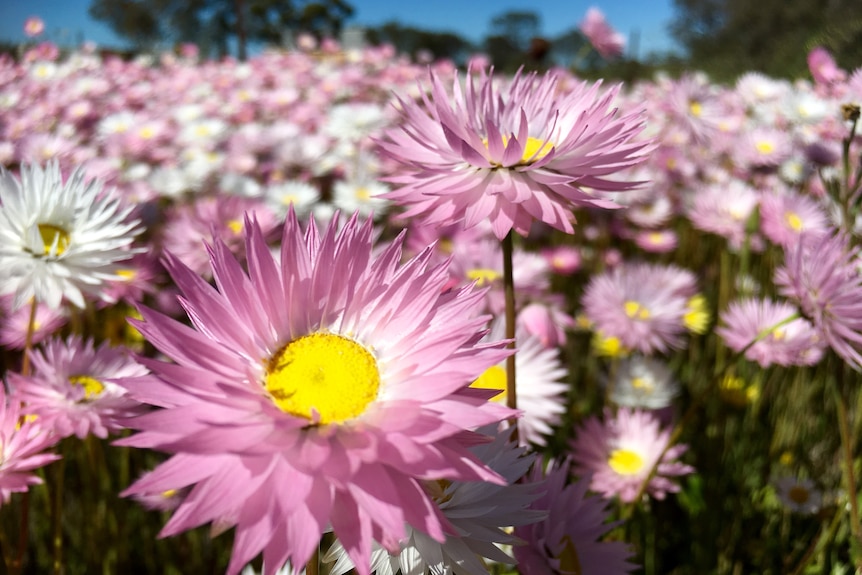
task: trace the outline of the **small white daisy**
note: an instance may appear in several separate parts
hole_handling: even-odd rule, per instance
[[[302,217],[310,213],[320,199],[320,191],[312,185],[298,180],[291,180],[266,187],[265,196],[266,203],[275,214],[283,218],[287,214],[289,207],[293,206],[295,212]]]
[[[333,204],[345,213],[357,212],[366,217],[373,215],[376,219],[381,216],[389,204],[389,200],[380,196],[389,191],[388,186],[376,181],[342,181],[335,182],[333,190]]]
[[[636,408],[659,409],[669,406],[680,389],[674,377],[672,372],[665,363],[655,358],[634,355],[620,360],[608,383],[610,400],[617,405]]]
[[[778,498],[787,509],[793,512],[805,514],[814,514],[818,512],[822,505],[822,494],[811,479],[798,479],[793,477],[786,476],[773,481],[777,491]]]
[[[138,221],[128,218],[133,206],[125,206],[110,194],[103,193],[102,184],[96,180],[86,181],[80,169],[75,170],[64,183],[57,162],[52,162],[45,167],[22,165],[20,180],[7,171],[0,169],[0,268],[3,272],[0,282],[0,294],[14,293],[13,307],[17,308],[33,298],[56,309],[64,298],[82,309],[85,304],[84,294],[100,297],[104,282],[118,279],[115,263],[130,258],[134,252],[130,247],[138,231]]]

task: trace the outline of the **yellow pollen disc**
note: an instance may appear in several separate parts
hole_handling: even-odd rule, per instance
[[[644,468],[644,461],[642,457],[634,451],[627,449],[617,449],[611,452],[608,463],[613,471],[620,475],[628,476],[637,474]]]
[[[173,489],[169,489],[161,493],[162,497],[166,498],[167,499],[172,497],[177,494],[177,490]]]
[[[619,338],[612,336],[606,337],[596,332],[592,340],[592,345],[596,355],[610,357],[621,357],[627,355],[629,351],[622,344]]]
[[[696,117],[700,117],[703,111],[702,104],[696,101],[691,101],[689,107],[691,114]]]
[[[625,313],[628,317],[634,319],[648,319],[650,316],[650,312],[638,302],[631,300],[624,302]]]
[[[380,376],[376,360],[368,350],[358,343],[340,335],[318,332],[293,340],[276,353],[268,362],[264,385],[276,405],[284,412],[313,421],[317,412],[320,424],[340,423],[359,416],[376,397],[380,386]]]
[[[582,575],[583,571],[576,548],[569,535],[566,535],[560,540],[563,545],[563,549],[559,556],[559,572],[568,575]]]
[[[809,499],[810,495],[809,491],[805,488],[797,485],[792,487],[788,492],[788,498],[792,501],[798,505],[805,504]]]
[[[119,277],[125,280],[130,280],[134,279],[137,275],[137,271],[133,269],[119,269],[116,273]]]
[[[772,330],[772,336],[774,341],[781,341],[785,338],[786,334],[785,330],[780,328],[776,328]]]
[[[534,137],[528,137],[521,160],[521,164],[528,164],[539,160],[546,156],[553,148],[554,146],[551,142],[542,140]]]
[[[652,232],[648,234],[647,238],[650,243],[658,245],[664,242],[664,235],[659,232]]]
[[[792,464],[795,460],[793,453],[789,451],[784,451],[779,458],[779,462],[783,465],[788,466]]]
[[[147,140],[152,139],[156,134],[155,130],[150,126],[145,126],[139,130],[138,134],[140,138]]]
[[[281,199],[281,203],[286,206],[297,202],[298,198],[296,195],[289,194],[284,196]]]
[[[90,398],[100,395],[104,389],[104,385],[99,381],[92,377],[84,375],[77,375],[69,378],[69,382],[82,386],[84,389],[86,398]]]
[[[507,375],[505,369],[500,366],[492,366],[484,371],[471,385],[472,388],[497,390],[500,392],[490,399],[497,402],[505,403],[506,399],[507,383]]]
[[[227,226],[234,234],[238,234],[242,231],[243,227],[243,221],[236,219],[227,222]]]
[[[519,163],[522,165],[527,165],[543,158],[555,147],[552,142],[533,137],[528,137],[527,141],[524,145],[524,149]],[[508,146],[509,136],[501,136],[504,147]],[[484,137],[483,142],[486,149],[488,148],[488,139]]]
[[[70,235],[66,230],[58,226],[51,224],[44,223],[37,226],[44,245],[44,255],[49,255],[56,241],[56,255],[62,255],[67,248],[70,242]]]
[[[494,270],[486,268],[478,268],[467,271],[466,275],[468,279],[477,282],[477,286],[483,286],[492,282],[500,278],[501,274]]]
[[[694,295],[687,303],[687,310],[683,317],[684,326],[690,331],[695,333],[702,334],[706,332],[710,319],[710,314],[706,308],[706,299],[701,295]]]
[[[194,130],[194,134],[199,137],[208,137],[211,133],[209,127],[205,125],[197,125]]]
[[[368,189],[364,187],[359,187],[355,192],[355,197],[359,200],[363,201],[367,201],[371,199],[371,194]]]
[[[652,382],[644,378],[636,377],[631,380],[632,387],[636,389],[640,389],[648,393],[652,393],[654,390],[654,386]]]
[[[773,152],[775,148],[774,143],[767,141],[760,141],[755,144],[755,149],[762,154],[769,154]]]
[[[803,227],[803,222],[801,218],[794,212],[789,211],[785,213],[784,217],[787,224],[791,229],[797,232],[801,231]]]

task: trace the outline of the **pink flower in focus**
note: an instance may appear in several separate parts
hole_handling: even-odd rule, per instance
[[[342,226],[337,217],[321,232],[312,221],[304,233],[292,211],[285,222],[280,253],[273,255],[256,222],[245,221],[247,272],[220,240],[211,248],[214,287],[170,255],[165,264],[183,294],[181,300],[193,327],[142,307],[143,322],[133,322],[146,338],[175,364],[150,359],[146,363],[159,377],[146,385],[128,385],[133,397],[164,408],[133,420],[142,433],[120,441],[124,445],[168,451],[174,456],[125,491],[125,495],[150,494],[193,486],[161,533],[167,537],[208,522],[237,529],[228,573],[235,574],[262,550],[267,574],[288,562],[303,565],[317,548],[322,533],[332,528],[361,574],[368,575],[372,539],[396,554],[409,526],[442,543],[450,527],[423,486],[426,480],[505,482],[471,453],[467,446],[479,439],[473,429],[511,417],[513,411],[487,400],[488,392],[468,388],[478,375],[510,354],[503,342],[480,343],[488,317],[477,315],[484,294],[467,288],[441,293],[448,276],[444,265],[430,265],[430,248],[401,265],[401,237],[372,257],[372,224],[353,218]]]
[[[384,196],[407,208],[405,217],[419,216],[434,225],[462,222],[468,228],[488,219],[498,240],[512,230],[526,236],[534,219],[572,234],[572,209],[577,206],[618,207],[595,192],[632,190],[638,182],[612,181],[609,176],[644,160],[652,145],[649,141],[633,141],[643,128],[641,110],[618,117],[615,102],[621,86],[600,93],[600,83],[576,85],[571,91],[559,91],[555,75],[518,74],[505,88],[499,88],[497,77],[469,72],[464,93],[456,76],[451,97],[439,78],[431,73],[432,96],[422,95],[422,104],[399,98],[404,120],[401,126],[387,131],[388,138],[380,143],[382,151],[401,167],[387,180],[402,185]]]
[[[670,438],[670,430],[661,428],[659,420],[649,412],[621,407],[615,415],[606,409],[603,422],[597,417],[590,417],[577,428],[575,439],[571,441],[572,455],[575,462],[575,473],[582,475],[592,475],[590,488],[608,498],[618,496],[623,503],[632,502],[637,495],[643,482],[649,480],[644,493],[663,500],[668,492],[678,492],[680,488],[673,478],[691,473],[695,470],[690,466],[676,461],[688,448],[684,445],[675,445],[662,454]],[[654,476],[649,477],[653,467],[657,468]]]
[[[44,21],[40,18],[36,16],[32,16],[27,19],[24,24],[24,31],[25,35],[31,38],[41,35],[44,31],[45,26]]]
[[[60,439],[50,429],[43,426],[42,422],[22,417],[19,400],[13,396],[7,396],[4,386],[0,384],[0,506],[9,502],[12,493],[27,491],[31,485],[42,484],[42,479],[31,472],[61,457],[52,453],[40,453],[53,445]]]
[[[622,55],[625,47],[625,40],[624,36],[609,25],[603,13],[597,7],[590,7],[579,26],[580,30],[589,41],[594,48],[603,58],[608,59],[618,57]]]

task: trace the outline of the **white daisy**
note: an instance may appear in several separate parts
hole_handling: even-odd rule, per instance
[[[516,338],[517,351],[515,356],[516,372],[517,408],[523,412],[518,421],[518,433],[522,444],[531,443],[541,446],[546,444],[545,436],[551,434],[566,409],[568,385],[560,381],[567,373],[560,360],[558,348],[544,348],[539,338],[517,329]],[[491,399],[505,404],[507,391],[505,360],[499,364],[488,369],[471,386],[476,388],[495,389],[501,391]],[[501,316],[492,322],[490,332],[485,338],[489,341],[498,341],[504,339],[505,325]]]
[[[617,405],[636,408],[659,409],[669,406],[680,389],[674,377],[672,372],[665,363],[657,359],[636,355],[620,360],[608,381],[610,401]]]
[[[821,509],[822,503],[822,494],[811,479],[799,479],[789,476],[785,476],[774,481],[775,486],[778,498],[787,509],[793,512],[805,514],[815,514]]]
[[[376,218],[380,217],[389,205],[389,200],[380,196],[389,191],[388,186],[376,181],[365,181],[361,180],[351,181],[342,180],[335,183],[333,189],[333,204],[345,213],[357,212],[366,217],[373,215]]]
[[[274,213],[282,218],[286,215],[291,204],[297,215],[303,217],[309,213],[320,199],[320,191],[312,185],[298,180],[291,180],[269,186],[264,193],[267,204]]]
[[[102,286],[107,281],[121,279],[116,273],[116,262],[130,258],[133,254],[130,245],[138,231],[138,220],[128,220],[133,206],[124,206],[113,195],[103,193],[101,182],[94,180],[86,182],[82,170],[76,169],[64,184],[58,163],[54,162],[45,167],[22,165],[20,180],[7,171],[0,169],[0,268],[3,272],[0,282],[0,294],[14,293],[14,308],[19,307],[32,298],[57,309],[64,298],[81,308],[85,305],[84,294],[101,297]]]

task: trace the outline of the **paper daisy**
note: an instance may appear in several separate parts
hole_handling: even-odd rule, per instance
[[[512,417],[512,411],[487,400],[488,392],[468,388],[478,375],[508,355],[504,342],[480,343],[488,318],[477,314],[484,294],[467,288],[442,292],[448,278],[444,265],[430,265],[430,248],[401,265],[401,237],[372,258],[372,224],[353,218],[342,226],[336,217],[321,233],[312,222],[304,233],[292,211],[284,224],[280,253],[274,258],[257,223],[245,221],[247,273],[221,240],[210,249],[214,287],[171,256],[165,263],[180,291],[192,328],[147,308],[140,309],[144,321],[134,323],[144,336],[173,363],[151,360],[144,362],[159,378],[151,383],[127,386],[134,397],[164,409],[137,418],[132,425],[143,432],[119,443],[171,452],[174,456],[125,491],[125,496],[193,486],[161,533],[166,537],[211,521],[220,529],[237,528],[228,573],[235,574],[261,551],[269,574],[290,560],[293,565],[305,565],[325,531],[332,528],[361,574],[368,575],[372,539],[396,553],[409,525],[442,543],[449,525],[424,487],[427,480],[506,482],[466,447],[478,439],[474,429]]]
[[[619,85],[601,93],[599,83],[588,85],[584,83],[564,92],[558,89],[556,76],[517,75],[505,88],[498,87],[497,79],[482,72],[477,78],[471,71],[466,81],[466,91],[462,91],[460,80],[456,76],[451,97],[439,78],[431,74],[431,97],[423,95],[421,104],[399,98],[404,124],[387,131],[388,138],[380,143],[383,152],[402,167],[389,180],[401,186],[385,196],[407,208],[406,217],[420,215],[430,224],[445,224],[460,221],[468,228],[488,219],[498,240],[512,230],[526,236],[534,219],[572,234],[572,207],[583,206],[616,207],[612,202],[586,190],[619,191],[633,189],[637,183],[611,180],[610,176],[644,160],[652,144],[634,140],[643,127],[641,111],[618,116],[614,103],[620,89]]]
[[[674,398],[679,393],[679,385],[670,369],[666,363],[656,358],[634,355],[617,361],[616,367],[607,379],[610,401],[617,405],[635,408],[660,409],[670,406]]]
[[[518,419],[518,429],[519,437],[524,444],[531,443],[542,446],[546,444],[546,436],[551,434],[565,412],[569,386],[561,380],[568,375],[560,360],[558,348],[546,348],[538,338],[520,330],[516,335],[517,349],[515,360],[516,371],[519,375],[519,383],[516,389],[518,409],[523,413]],[[505,361],[485,370],[479,378],[473,383],[471,387],[498,391],[491,399],[505,404],[507,395],[507,382]],[[487,337],[489,341],[498,341],[503,338],[505,325],[501,316],[492,323],[491,330]]]
[[[577,427],[575,437],[571,443],[575,474],[591,476],[590,489],[608,498],[618,496],[622,502],[632,502],[637,495],[644,481],[649,481],[644,493],[662,500],[668,492],[678,492],[680,488],[673,478],[691,473],[695,470],[690,466],[676,461],[688,448],[684,445],[676,445],[667,450],[659,462],[659,457],[670,439],[670,430],[661,429],[659,420],[647,411],[620,408],[615,416],[606,409],[604,421],[597,417],[590,417]],[[650,473],[656,466],[655,476],[650,477]]]
[[[61,437],[75,435],[82,440],[91,434],[104,439],[108,434],[125,428],[124,422],[127,418],[142,412],[142,406],[127,395],[125,389],[110,380],[122,378],[138,378],[148,375],[148,370],[133,360],[123,348],[112,348],[106,342],[96,348],[91,340],[85,341],[75,335],[64,340],[50,340],[42,348],[31,352],[33,374],[27,377],[10,373],[10,384],[16,394],[25,404],[24,411],[29,414],[35,414],[44,425],[53,427],[55,433]]]
[[[862,369],[862,280],[859,273],[858,262],[859,248],[851,248],[846,235],[836,234],[811,237],[804,236],[797,246],[786,252],[784,265],[775,271],[775,282],[782,294],[797,303],[805,316],[812,322],[818,333],[834,351],[857,370]]]
[[[129,218],[133,206],[124,206],[104,190],[97,180],[85,181],[84,173],[78,168],[64,183],[58,164],[54,162],[45,167],[22,165],[20,179],[0,168],[0,270],[0,294],[14,293],[13,307],[17,308],[33,298],[54,308],[58,308],[64,298],[80,308],[85,307],[85,295],[98,298],[105,282],[119,279],[116,263],[131,257],[134,253],[130,247],[138,230],[136,221]]]
[[[697,288],[694,276],[691,272],[674,266],[666,266],[643,263],[627,263],[592,277],[585,289],[582,299],[584,314],[602,340],[613,340],[618,347],[629,350],[637,350],[645,354],[666,351],[671,348],[681,348],[684,343],[683,335],[687,330],[686,319],[691,310],[690,301],[696,294]]]
[[[59,458],[59,455],[43,452],[58,441],[59,437],[37,420],[22,417],[19,399],[7,396],[4,385],[0,385],[0,505],[10,502],[11,494],[17,492],[26,492],[31,485],[42,484],[42,479],[33,473],[33,471]]]
[[[814,514],[821,510],[822,504],[822,493],[811,479],[800,479],[789,477],[782,477],[774,481],[778,497],[782,504],[789,510],[793,512],[805,514]]]
[[[779,324],[798,315],[796,308],[788,303],[751,299],[745,299],[731,303],[721,315],[721,324],[715,331],[730,349],[739,352],[746,348],[745,357],[765,367],[775,364],[784,366],[797,365],[814,365],[822,358],[824,343],[808,320],[798,317],[787,323]]]
[[[598,540],[617,524],[607,522],[610,514],[605,500],[587,495],[590,482],[588,477],[569,485],[570,465],[568,461],[556,465],[551,461],[545,473],[539,465],[534,467],[530,477],[533,482],[543,481],[545,493],[533,503],[532,509],[546,509],[548,513],[544,521],[516,528],[514,534],[526,543],[513,547],[520,575],[561,575],[584,574],[621,575],[632,571],[637,567],[628,561],[632,554],[630,546],[623,542],[603,542]]]
[[[451,573],[455,575],[484,575],[489,573],[483,560],[512,564],[514,560],[500,549],[498,545],[512,545],[520,542],[508,528],[524,526],[543,519],[547,512],[530,504],[542,494],[543,486],[536,482],[519,482],[536,460],[535,455],[527,455],[525,449],[517,446],[509,440],[510,432],[503,430],[495,435],[493,442],[475,446],[471,450],[478,458],[506,479],[508,485],[497,485],[479,482],[456,482],[442,481],[427,483],[428,487],[443,514],[454,528],[454,533],[448,535],[445,542],[441,543],[420,532],[411,530],[409,538],[402,542],[400,554],[391,555],[378,547],[372,560],[371,570],[379,575],[397,574],[399,568],[405,573],[426,573],[430,567],[431,573]],[[354,567],[340,544],[336,543],[329,551],[325,560],[333,562],[332,575],[341,575]]]

